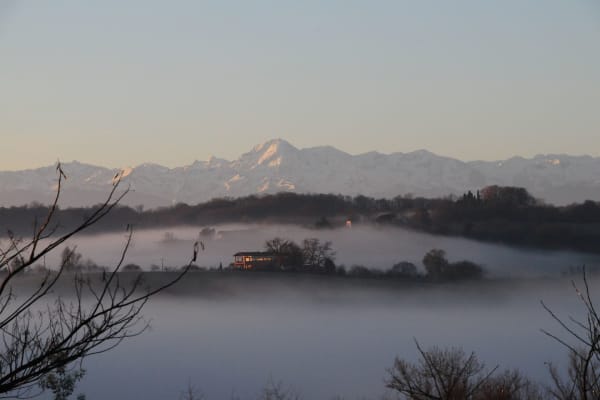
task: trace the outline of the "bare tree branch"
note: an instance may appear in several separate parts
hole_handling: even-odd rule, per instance
[[[568,340],[542,329],[542,332],[565,347],[569,353],[569,362],[566,373],[566,378],[562,378],[555,365],[549,364],[549,370],[553,387],[548,388],[548,392],[557,400],[584,400],[600,398],[600,319],[591,296],[591,291],[585,265],[583,271],[583,291],[581,291],[575,281],[571,282],[577,296],[583,304],[586,315],[584,322],[571,316],[565,319],[558,316],[542,301],[542,306],[567,334]]]
[[[119,274],[132,240],[133,231],[128,226],[128,235],[118,261],[106,277],[104,272],[101,280],[96,275],[64,274],[67,266],[75,250],[69,250],[56,271],[46,271],[29,293],[16,297],[13,288],[14,281],[21,273],[71,238],[96,223],[116,207],[130,189],[119,191],[122,175],[117,173],[107,198],[87,217],[76,227],[61,235],[55,236],[57,225],[52,227],[58,208],[63,180],[66,176],[59,162],[57,166],[58,183],[56,195],[46,217],[41,225],[34,224],[34,233],[31,240],[25,242],[9,233],[7,246],[0,249],[0,271],[5,275],[0,284],[0,398],[27,398],[39,394],[39,384],[52,374],[82,360],[88,356],[109,351],[126,339],[137,336],[147,329],[149,323],[142,318],[141,311],[150,298],[178,282],[188,270],[196,256],[195,252],[186,268],[167,282],[154,287],[143,288],[142,274],[134,276]],[[59,282],[65,282],[70,277],[72,293],[69,300],[53,293]]]

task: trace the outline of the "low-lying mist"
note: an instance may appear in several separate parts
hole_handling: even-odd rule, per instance
[[[428,251],[434,248],[446,250],[449,261],[469,260],[483,265],[489,277],[513,277],[558,276],[568,268],[586,266],[593,268],[600,267],[600,255],[568,251],[550,251],[511,247],[499,244],[484,243],[462,238],[438,236],[397,228],[357,227],[350,229],[316,230],[286,225],[224,225],[212,227],[217,231],[214,235],[200,237],[202,227],[194,228],[189,227],[136,231],[126,259],[126,263],[135,263],[148,270],[153,266],[166,267],[179,267],[188,263],[192,254],[193,242],[203,240],[206,249],[200,254],[198,265],[208,267],[228,266],[233,260],[233,254],[240,251],[264,251],[265,240],[280,237],[300,242],[305,238],[315,237],[325,241],[331,241],[336,252],[335,264],[347,266],[362,265],[369,268],[386,269],[401,261],[410,261],[422,269],[421,260]],[[102,234],[76,237],[68,245],[76,245],[79,253],[100,265],[111,266],[117,262],[126,240],[126,232],[120,234]],[[60,254],[59,250],[46,258],[47,267],[58,265]]]
[[[547,362],[566,365],[566,350],[539,330],[542,328],[561,335],[561,329],[543,309],[539,302],[543,300],[560,316],[582,317],[582,309],[568,279],[496,280],[447,284],[406,285],[372,281],[367,284],[335,277],[303,276],[297,279],[286,275],[261,274],[190,274],[185,292],[196,286],[193,296],[170,291],[152,300],[144,311],[153,328],[141,336],[124,343],[116,351],[88,359],[84,365],[88,372],[79,389],[92,398],[144,398],[150,400],[176,399],[189,382],[202,389],[208,399],[230,398],[233,393],[244,399],[254,399],[268,379],[281,380],[297,389],[305,399],[331,399],[336,394],[348,399],[376,399],[385,392],[383,380],[396,355],[412,361],[418,358],[415,339],[425,348],[432,346],[462,346],[466,352],[475,351],[490,369],[499,364],[503,368],[518,368],[533,379],[548,383]],[[599,280],[591,280],[592,290],[597,289]]]
[[[489,280],[447,283],[349,278],[306,274],[191,272],[176,286],[147,303],[144,313],[152,328],[140,336],[125,342],[115,351],[87,359],[84,365],[88,372],[78,389],[92,398],[144,398],[150,400],[177,399],[189,382],[202,389],[208,399],[230,398],[233,393],[243,399],[254,399],[267,380],[280,380],[298,389],[305,399],[330,399],[337,394],[349,399],[376,398],[385,392],[383,381],[396,356],[411,360],[417,360],[416,339],[424,346],[462,346],[467,352],[475,351],[489,367],[518,368],[534,380],[548,382],[546,361],[566,365],[566,350],[555,341],[539,332],[542,328],[561,334],[560,328],[539,303],[542,299],[560,316],[582,317],[583,310],[567,278],[560,276],[565,268],[584,265],[594,269],[600,265],[598,256],[573,252],[552,252],[520,249],[457,238],[440,237],[393,228],[364,227],[333,230],[313,230],[281,225],[215,225],[215,233],[200,237],[201,227],[136,231],[125,263],[135,263],[148,270],[152,266],[179,267],[190,261],[194,242],[200,238],[206,246],[197,263],[208,267],[227,266],[237,251],[262,250],[266,240],[276,236],[297,241],[310,237],[332,242],[337,253],[336,262],[349,267],[358,263],[370,268],[387,269],[399,261],[410,261],[421,267],[422,256],[432,248],[445,249],[450,261],[469,260],[482,264],[488,272]],[[127,239],[124,233],[80,236],[67,244],[100,265],[114,266]],[[57,265],[60,255],[60,249],[46,259],[47,266]],[[594,278],[590,283],[593,294],[597,291],[600,281]],[[161,274],[148,274],[147,279],[160,279]]]

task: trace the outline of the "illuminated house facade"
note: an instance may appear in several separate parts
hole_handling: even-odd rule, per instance
[[[234,255],[234,267],[238,269],[248,270],[249,269],[263,268],[270,267],[276,264],[276,257],[274,254],[266,252],[239,252]]]

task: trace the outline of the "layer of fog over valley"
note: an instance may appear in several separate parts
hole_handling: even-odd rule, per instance
[[[203,227],[167,228],[134,232],[133,241],[127,255],[127,262],[137,264],[148,271],[152,266],[169,267],[181,267],[189,261],[194,241],[201,240],[206,246],[198,261],[198,266],[209,267],[228,266],[233,260],[233,254],[242,251],[264,251],[265,242],[275,237],[293,240],[300,243],[305,238],[317,238],[323,241],[331,241],[333,249],[336,253],[335,262],[348,268],[358,264],[369,268],[388,269],[400,261],[410,261],[422,269],[421,260],[428,251],[434,248],[445,250],[450,261],[467,260],[482,264],[488,277],[545,277],[559,276],[567,269],[584,265],[592,268],[600,266],[600,255],[566,251],[553,251],[514,247],[480,242],[462,238],[430,235],[397,228],[355,227],[348,229],[320,230],[306,229],[289,225],[239,225],[214,226],[215,234],[209,238],[199,235]],[[67,244],[77,246],[77,251],[97,264],[107,266],[113,265],[118,259],[127,234],[123,233],[79,236]],[[49,267],[58,263],[60,258],[60,251],[56,251],[47,257],[46,262]]]
[[[314,230],[282,225],[240,225],[215,226],[213,237],[199,237],[201,227],[191,227],[136,231],[126,261],[150,270],[152,266],[179,267],[189,262],[194,242],[200,238],[205,246],[197,264],[208,268],[227,267],[237,251],[261,251],[267,239],[280,237],[297,241],[310,237],[333,241],[337,265],[363,265],[369,268],[388,269],[399,261],[413,262],[423,273],[422,258],[432,247],[445,250],[450,261],[469,260],[481,264],[486,270],[485,280],[448,283],[396,283],[374,279],[357,279],[301,274],[242,272],[189,272],[181,284],[152,299],[144,310],[145,317],[151,321],[151,329],[135,339],[123,342],[117,350],[85,360],[86,376],[76,389],[92,399],[111,398],[177,399],[190,382],[210,399],[240,398],[255,398],[267,381],[280,381],[296,389],[305,399],[329,399],[338,394],[348,399],[377,398],[385,393],[384,379],[396,356],[417,361],[416,339],[424,346],[461,346],[468,352],[475,351],[489,367],[518,368],[536,381],[548,382],[547,362],[566,363],[566,350],[539,330],[544,329],[560,333],[560,328],[539,303],[542,299],[560,316],[582,316],[583,310],[569,281],[581,275],[563,276],[572,267],[599,268],[600,256],[566,251],[541,251],[425,234],[394,228],[358,227],[330,230]],[[77,236],[68,244],[99,265],[113,266],[127,237],[124,233]],[[59,250],[45,260],[49,267],[57,263],[60,255]],[[589,282],[593,291],[597,289],[599,281],[594,278]]]
[[[198,274],[191,279],[208,292],[194,296],[164,295],[150,303],[144,313],[152,320],[152,329],[136,339],[122,344],[118,351],[85,360],[88,375],[79,387],[92,398],[131,398],[160,399],[175,398],[191,382],[212,399],[230,398],[232,393],[248,399],[256,398],[263,386],[270,380],[282,381],[298,390],[307,399],[329,399],[342,394],[346,399],[376,398],[385,392],[383,380],[396,355],[416,362],[418,355],[414,340],[418,339],[422,346],[462,346],[467,352],[474,351],[490,367],[517,368],[539,382],[548,382],[547,362],[565,363],[566,350],[540,332],[541,327],[560,333],[560,329],[542,308],[539,301],[543,299],[560,315],[580,316],[581,308],[568,280],[501,283],[456,284],[422,288],[388,288],[333,285],[309,278],[293,282],[288,280],[232,277],[214,282],[214,277],[203,278]],[[592,285],[598,289],[598,280]]]

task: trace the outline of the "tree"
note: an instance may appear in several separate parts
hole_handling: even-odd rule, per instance
[[[286,253],[288,250],[292,242],[288,240],[283,239],[279,237],[274,238],[266,241],[265,246],[266,251],[270,252],[277,255]]]
[[[205,400],[206,398],[201,390],[196,387],[189,382],[188,381],[187,389],[186,387],[185,391],[181,392],[179,399],[182,400]]]
[[[524,206],[531,206],[536,204],[537,202],[534,197],[530,195],[526,189],[519,187],[503,187],[495,185],[482,188],[480,195],[484,202],[504,206],[511,206],[515,207]]]
[[[481,363],[473,353],[467,356],[462,349],[454,348],[445,351],[435,347],[425,351],[416,343],[421,357],[416,365],[401,359],[396,359],[393,368],[389,370],[389,378],[386,383],[387,387],[396,391],[406,398],[415,400],[428,399],[460,400],[472,398],[473,394],[480,388],[491,373],[483,374],[485,366]]]
[[[77,252],[75,248],[71,248],[68,246],[66,246],[61,254],[61,260],[60,262],[63,267],[65,271],[72,272],[76,271],[81,269],[82,258],[82,254]]]
[[[324,268],[327,262],[330,265],[335,258],[335,253],[332,248],[332,244],[329,240],[323,243],[317,238],[308,238],[303,241],[302,252],[304,260],[304,264],[308,266]]]
[[[296,390],[291,387],[286,387],[281,381],[275,382],[271,377],[263,388],[259,396],[258,395],[258,400],[300,400],[301,398],[300,394]]]
[[[396,276],[410,278],[415,278],[418,274],[417,268],[412,262],[403,261],[393,265],[390,271],[391,276]]]
[[[138,272],[142,270],[142,268],[138,265],[133,263],[129,263],[121,268],[122,271],[125,272]],[[187,266],[186,267],[187,269]]]
[[[125,339],[139,335],[149,326],[142,318],[141,311],[151,297],[171,286],[181,279],[185,271],[166,283],[152,288],[143,289],[141,275],[121,277],[119,273],[132,239],[131,226],[127,227],[128,234],[118,264],[99,279],[99,274],[84,276],[79,274],[71,275],[63,274],[72,260],[72,250],[66,253],[56,271],[49,270],[39,277],[39,283],[17,293],[13,292],[13,283],[20,272],[33,265],[77,234],[94,225],[115,208],[129,190],[119,191],[121,173],[115,176],[112,187],[105,201],[97,206],[75,228],[56,236],[58,223],[55,219],[63,181],[66,177],[59,163],[57,169],[58,178],[56,196],[43,222],[38,225],[36,221],[32,238],[28,240],[20,239],[9,233],[7,245],[0,248],[0,271],[4,271],[0,281],[0,374],[0,395],[15,398],[31,397],[35,388],[49,382],[53,374],[60,374],[64,369],[88,356],[105,352],[113,348]],[[59,282],[71,285],[72,299],[53,295],[52,290]],[[17,268],[11,268],[18,259]],[[45,312],[36,312],[39,308]]]
[[[426,270],[427,274],[430,278],[436,279],[440,279],[443,275],[448,264],[445,251],[440,249],[432,249],[425,255],[422,262]]]
[[[490,376],[481,386],[476,392],[474,396],[475,400],[541,400],[545,398],[544,394],[540,386],[523,375],[517,370],[507,370],[499,374]]]
[[[484,273],[483,268],[479,265],[473,262],[465,260],[448,264],[445,269],[444,273],[444,277],[448,279],[481,279]]]
[[[274,238],[265,242],[265,250],[277,256],[279,267],[298,267],[302,266],[304,262],[302,250],[294,241],[284,239],[277,237]]]
[[[414,400],[531,400],[543,399],[538,387],[523,376],[517,371],[505,371],[501,374],[495,375],[498,366],[487,372],[485,366],[474,353],[468,355],[460,348],[442,349],[435,347],[424,351],[417,341],[416,345],[420,355],[419,361],[415,364],[396,358],[394,366],[388,371],[389,375],[385,385],[399,394],[401,399]]]
[[[584,400],[600,398],[600,316],[597,311],[591,296],[591,292],[585,267],[583,270],[583,291],[578,286],[573,280],[572,285],[584,308],[585,318],[581,319],[570,316],[566,319],[558,317],[542,300],[543,307],[568,335],[568,340],[543,329],[543,333],[552,338],[562,345],[568,350],[569,360],[566,377],[564,379],[552,363],[549,367],[553,385],[549,390],[550,394],[557,400]]]
[[[424,256],[423,261],[427,274],[430,279],[439,280],[479,279],[483,276],[484,272],[483,268],[479,265],[470,261],[461,261],[450,264],[446,258],[446,254],[444,250],[436,249],[432,249]]]
[[[54,395],[53,400],[67,400],[75,390],[76,383],[84,377],[85,373],[85,369],[78,368],[72,371],[68,371],[65,366],[60,366],[53,372],[46,375],[40,380],[39,384],[42,389],[52,391],[53,395]],[[77,398],[84,398],[86,397],[81,395]]]

